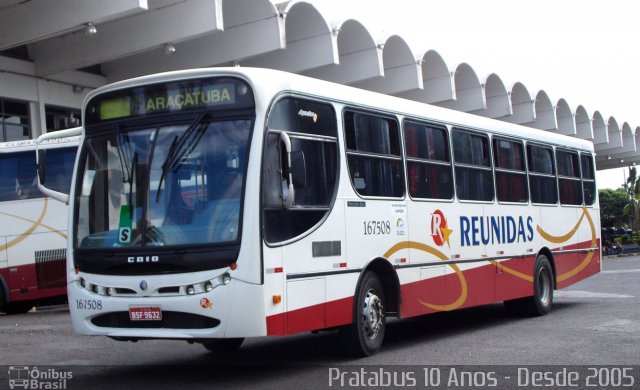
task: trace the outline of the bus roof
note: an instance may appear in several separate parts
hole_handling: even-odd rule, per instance
[[[25,140],[4,142],[0,143],[0,153],[16,152],[25,151],[36,150],[37,144],[36,139],[31,139]],[[80,136],[76,136],[72,137],[57,138],[41,142],[39,146],[41,148],[52,148],[63,147],[78,146]]]
[[[477,129],[507,136],[560,145],[570,148],[594,152],[593,142],[559,134],[454,110],[343,85],[277,70],[258,68],[230,67],[228,68],[207,68],[168,72],[145,76],[118,82],[96,89],[85,97],[84,106],[93,97],[103,92],[126,88],[142,84],[150,84],[184,79],[217,76],[238,76],[250,82],[257,96],[262,96],[270,102],[274,97],[281,93],[291,92],[338,102],[352,107],[398,113],[402,116],[448,124],[468,129]]]

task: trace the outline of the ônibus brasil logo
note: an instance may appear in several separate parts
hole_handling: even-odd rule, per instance
[[[63,390],[67,388],[68,382],[74,377],[71,371],[59,368],[51,368],[39,369],[38,367],[22,366],[9,366],[8,372],[9,376],[9,390],[19,389],[32,390]]]
[[[438,246],[443,246],[445,242],[450,248],[450,244],[449,237],[453,231],[447,227],[447,220],[442,211],[438,209],[431,216],[431,235],[435,244]]]

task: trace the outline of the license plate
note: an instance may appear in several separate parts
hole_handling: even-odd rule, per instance
[[[162,321],[162,312],[160,307],[130,307],[129,310],[130,321]]]

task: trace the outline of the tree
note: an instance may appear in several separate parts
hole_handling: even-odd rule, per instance
[[[628,197],[627,204],[624,208],[624,213],[632,218],[631,219],[634,232],[640,221],[640,178],[638,178],[635,166],[629,168],[629,175],[624,186],[626,192]]]
[[[607,227],[622,226],[625,222],[624,208],[629,202],[628,195],[624,188],[621,187],[615,190],[611,189],[603,189],[599,190],[600,214],[602,227]]]

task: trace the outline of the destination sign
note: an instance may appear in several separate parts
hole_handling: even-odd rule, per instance
[[[88,104],[86,114],[86,124],[121,119],[159,113],[174,112],[189,110],[205,109],[253,107],[253,100],[249,88],[243,81],[227,78],[220,78],[216,79],[190,80],[133,88],[122,91],[116,91],[98,96]]]

